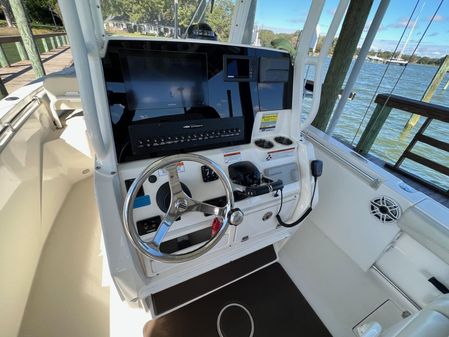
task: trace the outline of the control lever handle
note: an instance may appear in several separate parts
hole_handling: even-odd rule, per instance
[[[284,187],[283,182],[282,180],[278,179],[278,180],[265,183],[262,184],[257,186],[250,186],[245,188],[245,193],[249,196],[254,197],[252,196],[257,196],[269,193],[278,190],[282,189]]]

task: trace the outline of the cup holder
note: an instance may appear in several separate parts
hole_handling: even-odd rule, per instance
[[[276,137],[273,139],[278,143],[284,145],[289,145],[293,144],[293,141],[290,139],[286,137],[280,136]]]
[[[265,149],[269,149],[274,147],[274,143],[268,140],[262,139],[258,139],[254,141],[255,145],[261,148]]]

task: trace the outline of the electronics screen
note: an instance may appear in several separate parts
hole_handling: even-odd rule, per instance
[[[178,40],[112,40],[108,42],[107,51],[102,61],[116,151],[117,161],[121,163],[140,159],[249,143],[251,138],[255,112],[290,109],[292,88],[290,78],[291,64],[289,54],[280,51],[213,43],[197,42]],[[278,64],[287,65],[287,71],[281,70],[287,74],[288,79],[270,76],[274,69],[278,71]],[[259,62],[264,59],[270,59],[269,64],[262,67],[264,78],[263,82],[259,80]]]
[[[226,71],[226,79],[231,80],[248,80],[252,77],[252,73],[251,66],[249,58],[237,57],[228,56],[225,57]]]
[[[186,110],[192,107],[206,106],[208,102],[207,64],[206,55],[199,53],[195,54],[174,52],[168,53],[153,52],[149,53],[138,53],[128,52],[123,54],[122,62],[128,106],[132,110],[136,110],[136,114],[142,119],[169,115],[184,114]]]

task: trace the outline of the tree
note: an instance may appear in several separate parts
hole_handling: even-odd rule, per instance
[[[218,35],[219,40],[223,41],[227,41],[229,38],[232,16],[234,8],[234,3],[230,0],[219,0],[215,1],[212,13],[210,12],[210,8],[208,8],[205,16],[205,20]]]
[[[62,17],[60,9],[57,0],[24,0],[23,2],[26,9],[27,15],[30,21],[34,23],[48,24],[53,25],[54,23],[52,13],[56,14],[56,19],[55,17],[56,24],[62,24]]]

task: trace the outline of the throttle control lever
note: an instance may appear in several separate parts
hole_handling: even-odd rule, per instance
[[[250,186],[245,188],[245,193],[249,196],[257,196],[269,193],[273,191],[279,190],[283,188],[284,187],[283,182],[283,181],[279,179],[279,180],[267,182],[257,186]]]

